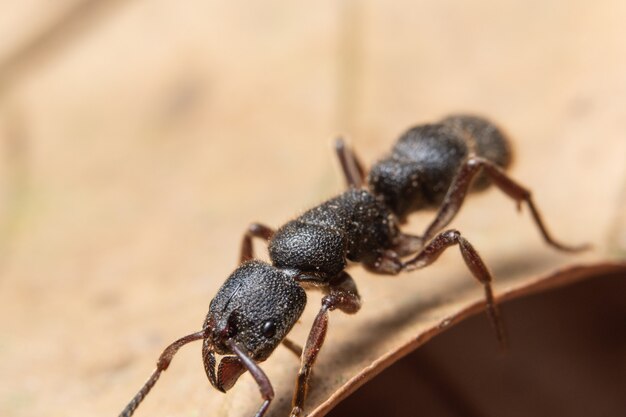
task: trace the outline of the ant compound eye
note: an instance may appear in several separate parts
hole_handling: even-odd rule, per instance
[[[275,335],[276,331],[276,327],[274,321],[270,320],[268,320],[263,324],[262,328],[262,332],[263,336],[267,338],[271,338]]]

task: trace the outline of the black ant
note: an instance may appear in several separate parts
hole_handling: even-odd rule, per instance
[[[456,229],[443,230],[457,214],[468,192],[480,190],[493,184],[520,205],[525,202],[544,240],[556,249],[571,252],[582,250],[588,246],[566,246],[554,240],[548,232],[532,199],[530,191],[509,177],[504,171],[511,163],[512,154],[509,143],[500,129],[484,118],[454,114],[438,123],[415,126],[401,136],[389,155],[375,164],[367,175],[354,153],[338,139],[336,149],[349,190],[313,208],[276,230],[258,223],[251,224],[243,238],[239,266],[228,278],[212,301],[202,330],[179,339],[167,347],[159,358],[156,369],[141,389],[121,413],[120,417],[129,417],[152,388],[181,346],[196,340],[203,340],[202,354],[206,373],[211,384],[221,392],[228,391],[245,371],[249,371],[259,387],[263,402],[255,416],[264,416],[274,395],[271,383],[257,363],[266,360],[281,342],[301,358],[301,367],[297,378],[291,417],[302,415],[310,373],[326,335],[329,311],[337,309],[352,315],[360,309],[361,302],[355,283],[345,270],[349,261],[358,262],[372,272],[391,275],[423,268],[431,264],[450,246],[457,245],[470,272],[484,287],[487,312],[502,346],[506,345],[506,337],[491,287],[492,276],[474,247]],[[287,335],[302,313],[306,303],[305,288],[320,288],[325,294],[304,349],[287,339]],[[411,212],[429,208],[439,208],[436,216],[420,237],[406,234],[399,229]],[[254,259],[252,238],[261,238],[269,243],[270,264]],[[216,370],[215,354],[223,355]]]

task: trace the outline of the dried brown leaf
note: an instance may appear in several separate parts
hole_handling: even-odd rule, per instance
[[[512,176],[532,189],[553,235],[568,243],[592,242],[595,250],[577,255],[561,254],[544,245],[525,211],[518,216],[512,202],[494,190],[469,199],[454,225],[476,246],[495,275],[495,294],[502,300],[602,273],[624,271],[626,142],[624,138],[625,10],[619,2],[573,4],[563,1],[543,4],[476,2],[451,5],[447,2],[365,2],[355,24],[360,31],[347,42],[360,42],[346,59],[342,103],[337,104],[337,23],[335,6],[322,2],[301,7],[271,0],[255,6],[233,2],[187,2],[176,7],[168,2],[135,1],[106,13],[52,37],[34,36],[26,55],[15,55],[5,68],[0,130],[10,136],[17,117],[20,137],[1,141],[2,197],[17,195],[0,213],[2,259],[0,310],[0,414],[12,416],[68,415],[116,415],[148,375],[163,347],[176,338],[199,329],[211,297],[235,265],[241,233],[249,221],[262,221],[274,226],[339,190],[339,179],[331,158],[331,136],[345,132],[368,165],[388,150],[394,138],[410,124],[433,120],[455,110],[472,111],[491,117],[512,134],[517,152]],[[352,269],[365,305],[354,317],[333,312],[327,340],[316,365],[306,410],[319,416],[390,363],[455,322],[480,309],[481,293],[454,248],[429,269],[390,278]],[[251,416],[261,402],[256,385],[246,374],[226,396],[211,390],[202,370],[198,345],[182,350],[136,415]],[[277,391],[269,415],[286,416],[299,362],[281,347],[263,364]],[[313,292],[306,312],[291,337],[303,344],[320,299]],[[427,215],[412,218],[406,229],[418,234],[429,219]],[[20,143],[19,161],[13,155],[11,143]]]

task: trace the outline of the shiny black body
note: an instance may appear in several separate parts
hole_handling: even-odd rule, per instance
[[[546,242],[559,250],[576,251],[586,248],[561,245],[550,236],[531,197],[530,191],[506,175],[503,170],[511,163],[511,149],[503,133],[489,121],[475,116],[457,115],[444,118],[441,122],[413,127],[400,137],[390,154],[374,165],[367,176],[356,155],[345,147],[342,141],[337,141],[337,153],[349,187],[347,191],[316,206],[276,230],[258,223],[253,223],[243,237],[239,266],[224,283],[211,303],[202,330],[179,339],[167,347],[159,359],[156,370],[122,413],[120,417],[129,417],[150,390],[180,347],[192,341],[203,340],[203,362],[208,379],[215,388],[224,392],[231,388],[244,372],[249,371],[259,386],[263,402],[256,415],[260,417],[264,415],[274,395],[271,383],[258,364],[268,358],[277,346],[282,343],[301,357],[301,367],[297,378],[291,417],[302,415],[309,376],[326,334],[329,311],[337,309],[349,314],[357,313],[361,304],[356,285],[346,270],[349,262],[359,263],[372,272],[392,275],[425,267],[436,261],[443,251],[452,246],[457,246],[470,273],[484,287],[486,309],[502,346],[507,342],[491,287],[492,277],[475,248],[457,230],[444,228],[452,221],[469,192],[482,189],[492,183],[519,204],[526,203],[535,222]],[[325,293],[304,349],[287,339],[287,335],[302,313],[307,298],[304,290],[314,286]],[[411,212],[427,208],[438,208],[435,218],[420,236],[402,233],[400,226]],[[254,259],[252,238],[260,238],[268,242],[271,264]],[[218,362],[214,354],[223,355]]]
[[[368,183],[372,192],[381,198],[403,223],[410,213],[421,209],[436,208],[440,207],[460,166],[471,156],[481,157],[504,169],[510,165],[512,158],[511,148],[503,133],[493,124],[482,118],[471,116],[460,115],[445,118],[440,123],[420,125],[410,129],[401,136],[388,156],[374,165],[369,172]],[[490,184],[485,174],[479,174],[474,183],[474,190],[484,189]]]
[[[400,234],[396,218],[383,202],[366,189],[350,189],[349,190],[317,206],[278,229],[269,243],[269,252],[272,263],[278,268],[292,268],[308,275],[318,276],[321,281],[329,281],[345,269],[348,261],[359,262],[369,265],[375,263],[382,255],[384,251],[393,247],[396,243]]]

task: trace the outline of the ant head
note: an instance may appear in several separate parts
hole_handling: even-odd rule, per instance
[[[211,303],[204,327],[208,330],[207,337],[215,352],[222,355],[232,353],[227,341],[232,340],[245,351],[255,361],[265,360],[285,337],[300,316],[306,304],[306,295],[304,289],[294,280],[295,272],[282,270],[264,262],[253,260],[242,264],[232,273],[220,289]]]

